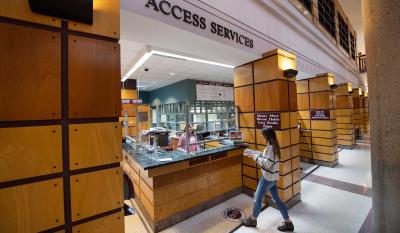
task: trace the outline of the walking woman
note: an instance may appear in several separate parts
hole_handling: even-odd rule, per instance
[[[267,146],[263,153],[259,155],[254,155],[253,159],[255,160],[257,164],[261,167],[262,171],[262,176],[260,180],[254,197],[253,210],[252,216],[249,217],[242,220],[243,225],[250,227],[257,227],[257,219],[261,210],[261,206],[263,199],[268,191],[270,192],[272,198],[277,205],[284,219],[283,225],[276,228],[280,231],[285,232],[290,232],[294,231],[294,226],[292,222],[289,218],[286,206],[281,200],[279,196],[276,183],[279,178],[279,169],[280,151],[280,147],[274,130],[270,128],[265,128],[262,130],[262,134],[265,140],[266,140]]]

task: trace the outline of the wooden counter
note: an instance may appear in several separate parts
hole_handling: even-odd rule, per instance
[[[160,166],[152,168],[146,170],[125,151],[123,165],[124,169],[131,179],[134,186],[135,197],[145,216],[149,224],[155,232],[162,230],[230,198],[242,192],[242,182],[241,157],[244,149],[234,148],[226,151],[217,150],[214,154],[211,150],[208,155],[204,155],[179,162]]]

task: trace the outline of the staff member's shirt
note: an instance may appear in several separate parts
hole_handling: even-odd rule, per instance
[[[186,133],[183,133],[180,137],[178,143],[178,148],[186,149]],[[198,145],[189,145],[189,152],[194,152],[198,151],[199,147]],[[193,135],[191,135],[190,138],[189,142],[190,144],[195,143],[197,142],[197,138]]]
[[[278,157],[274,152],[272,145],[268,145],[266,149],[264,150],[262,154],[256,155],[253,156],[253,158],[256,162],[261,168],[263,176],[266,180],[271,181],[277,181],[279,178],[279,161]]]

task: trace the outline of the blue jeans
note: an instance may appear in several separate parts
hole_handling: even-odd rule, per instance
[[[261,210],[261,207],[263,199],[268,191],[269,191],[273,200],[277,205],[282,215],[285,220],[289,218],[286,206],[285,205],[281,200],[278,194],[277,186],[276,185],[276,181],[268,181],[262,176],[257,187],[257,189],[254,197],[253,210],[253,217],[256,218],[258,217]]]

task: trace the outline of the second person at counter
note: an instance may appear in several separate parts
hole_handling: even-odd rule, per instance
[[[187,129],[185,125],[184,133],[180,136],[178,143],[178,148],[185,150],[186,150],[186,133],[189,132],[189,144],[197,143],[198,141],[197,137],[194,132],[192,124],[189,124]],[[195,152],[199,150],[199,145],[197,144],[195,145],[189,145],[189,151],[187,152]]]

